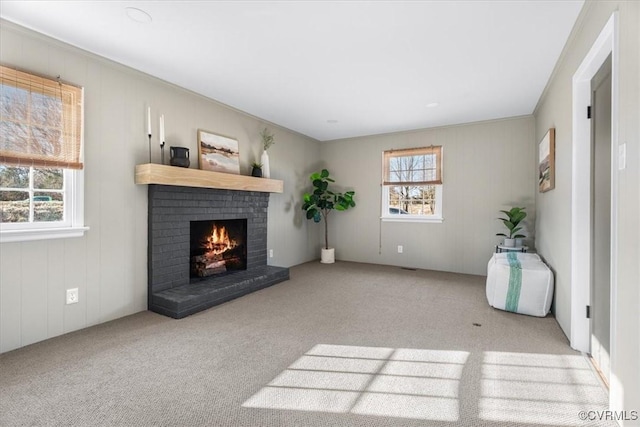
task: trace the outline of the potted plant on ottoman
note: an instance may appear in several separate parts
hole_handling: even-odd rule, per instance
[[[325,231],[325,243],[321,253],[321,263],[335,263],[335,252],[334,248],[330,248],[328,242],[328,217],[332,210],[343,211],[355,206],[354,195],[355,191],[348,191],[344,193],[334,192],[329,189],[329,183],[336,182],[330,177],[327,169],[323,169],[322,171],[311,174],[310,179],[312,181],[314,189],[312,193],[305,193],[303,196],[303,202],[302,209],[306,211],[306,219],[312,219],[317,223],[324,219]]]
[[[508,230],[508,234],[502,233],[497,233],[496,236],[504,236],[504,246],[511,247],[515,247],[515,240],[523,238],[526,236],[516,233],[522,229],[519,225],[523,219],[528,215],[524,210],[526,208],[514,207],[508,211],[504,210],[499,211],[505,214],[508,218],[497,218],[502,220],[505,226]]]

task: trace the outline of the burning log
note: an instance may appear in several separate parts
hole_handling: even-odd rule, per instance
[[[222,264],[214,264],[210,265],[214,268],[208,268],[204,264],[194,265],[194,271],[195,275],[199,277],[205,277],[226,272],[227,269],[223,262]]]
[[[218,254],[210,252],[206,254],[192,257],[191,263],[192,273],[200,277],[204,277],[219,273],[226,272],[226,267],[222,254]]]
[[[192,263],[196,263],[209,264],[218,261],[223,261],[224,259],[224,254],[222,253],[215,253],[209,252],[203,255],[193,256],[192,259]]]
[[[216,274],[222,273],[227,271],[227,264],[232,268],[237,265],[242,264],[242,260],[238,257],[223,257],[223,254],[216,254],[208,253],[208,254],[197,256],[192,256],[191,263],[192,274],[193,274],[199,277],[205,277]]]

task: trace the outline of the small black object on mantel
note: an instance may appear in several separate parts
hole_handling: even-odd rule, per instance
[[[178,147],[170,146],[170,165],[175,166],[188,168],[190,165],[189,153],[189,149],[185,147]]]
[[[263,177],[262,168],[256,165],[253,165],[252,168],[251,176],[254,177]]]

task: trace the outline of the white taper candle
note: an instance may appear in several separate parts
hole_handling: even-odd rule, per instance
[[[147,112],[147,132],[149,136],[152,135],[151,128],[151,112],[150,107],[148,107]]]
[[[165,140],[165,134],[164,119],[164,115],[161,115],[160,118],[160,141],[159,141],[161,146],[164,144]]]

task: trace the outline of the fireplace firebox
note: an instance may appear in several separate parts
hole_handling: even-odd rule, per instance
[[[247,270],[247,249],[246,245],[247,231],[247,219],[233,219],[231,220],[190,221],[190,279],[200,279],[205,277],[230,273],[239,270]]]

